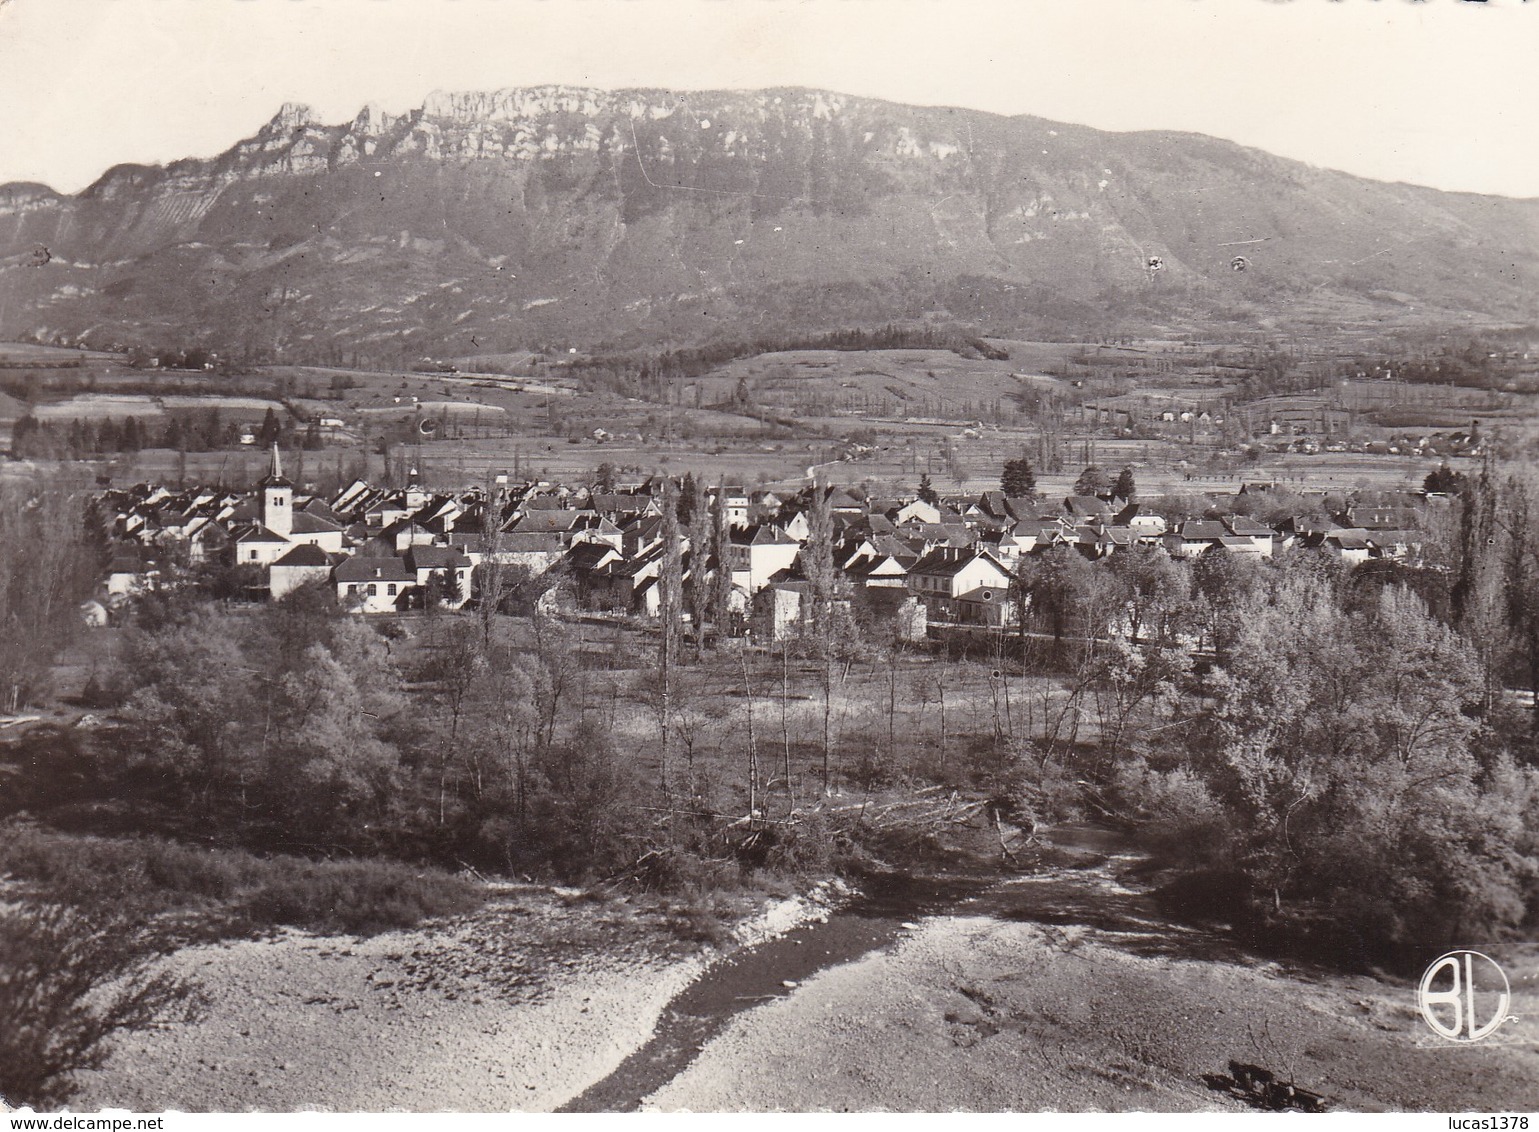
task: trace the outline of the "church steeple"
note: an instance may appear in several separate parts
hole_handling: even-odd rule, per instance
[[[291,483],[283,476],[281,462],[281,454],[278,444],[274,442],[272,448],[269,474],[260,482],[264,488],[270,485],[279,485],[291,488]]]
[[[293,486],[282,474],[281,455],[276,441],[273,446],[269,473],[261,482],[263,497],[263,525],[274,533],[286,538],[291,536],[293,527]]]

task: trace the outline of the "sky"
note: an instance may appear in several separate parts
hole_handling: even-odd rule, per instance
[[[77,192],[113,164],[215,155],[262,126],[285,101],[308,103],[327,122],[346,122],[370,101],[395,114],[420,105],[428,92],[545,84],[703,89],[811,86],[907,102],[1037,116],[1113,130],[1170,129],[1205,133],[1362,176],[1465,191],[1539,197],[1539,1],[1480,0],[0,0],[0,183],[26,179]]]

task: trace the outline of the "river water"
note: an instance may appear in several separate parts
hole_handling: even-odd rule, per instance
[[[741,1013],[771,999],[790,995],[802,982],[818,972],[852,962],[891,945],[926,916],[960,913],[1060,924],[1081,923],[1105,930],[1148,935],[1157,946],[1165,929],[1142,890],[1125,886],[1121,875],[1141,861],[1118,832],[1079,823],[1041,832],[1059,862],[1027,873],[956,874],[917,876],[886,875],[863,880],[861,895],[820,922],[807,923],[782,936],[735,953],[710,967],[664,1009],[651,1039],[608,1075],[558,1110],[569,1112],[631,1111],[688,1067],[703,1047]]]

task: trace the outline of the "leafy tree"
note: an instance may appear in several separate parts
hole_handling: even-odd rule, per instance
[[[677,504],[677,518],[680,525],[687,527],[692,524],[699,490],[692,472],[687,472],[684,477],[680,489]]]
[[[0,485],[0,709],[12,710],[35,699],[45,686],[53,660],[73,638],[80,627],[79,604],[93,592],[107,559],[99,528],[89,528],[80,499],[46,483],[39,486]]]
[[[489,592],[487,587],[495,580],[500,596],[497,607],[501,612],[516,616],[525,617],[534,616],[542,598],[562,580],[563,572],[559,565],[543,571],[537,571],[526,565],[518,563],[498,565],[484,562],[478,570],[484,571],[482,584],[483,600]],[[489,632],[482,635],[489,637]]]
[[[370,687],[379,673],[369,674],[362,685],[344,659],[318,641],[306,649],[300,666],[284,675],[276,689],[275,715],[281,724],[263,769],[264,783],[285,803],[286,825],[311,828],[321,834],[356,827],[375,815],[390,796],[399,755],[380,735],[379,720],[386,702]],[[478,634],[467,621],[455,623],[473,641]],[[370,653],[364,637],[348,641]],[[339,632],[351,636],[351,629],[339,626]]]
[[[1250,907],[1264,916],[1318,921],[1380,947],[1443,946],[1477,928],[1485,933],[1520,921],[1535,862],[1521,855],[1523,815],[1535,783],[1506,765],[1485,766],[1474,750],[1478,723],[1467,709],[1483,697],[1478,660],[1465,642],[1428,615],[1418,598],[1399,587],[1386,587],[1375,607],[1353,616],[1340,610],[1331,587],[1322,587],[1302,571],[1289,571],[1247,605],[1235,631],[1234,646],[1204,686],[1207,707],[1193,731],[1189,772],[1200,784],[1206,816],[1156,816],[1183,845],[1168,841],[1166,849],[1220,884],[1225,875],[1237,880]],[[1170,795],[1155,788],[1156,811],[1169,805]]]
[[[1147,632],[1161,645],[1170,644],[1191,611],[1189,601],[1191,582],[1186,565],[1156,547],[1134,546],[1113,554],[1107,561],[1107,568],[1122,581],[1127,596],[1126,615],[1131,639],[1136,644]]]
[[[1019,497],[1028,498],[1036,496],[1036,482],[1034,470],[1029,459],[1023,456],[1018,458],[1005,461],[1001,480],[1001,490],[1007,496],[1014,498]]]
[[[217,408],[211,408],[201,415],[201,419],[196,420],[197,440],[197,446],[202,450],[209,451],[218,449],[224,441],[224,435],[221,429]]]
[[[1124,466],[1111,489],[1111,493],[1114,497],[1129,501],[1135,499],[1137,495],[1137,488],[1133,471],[1131,466]]]
[[[732,629],[730,608],[733,585],[732,548],[724,490],[719,486],[713,500],[711,546],[716,568],[710,599],[711,619],[714,626],[718,643],[729,635]]]
[[[124,669],[136,685],[122,712],[137,759],[164,776],[167,787],[187,801],[238,792],[240,783],[256,779],[263,744],[272,734],[271,689],[248,664],[240,641],[224,618],[212,608],[202,607],[157,631],[138,631],[126,641]]]
[[[1086,597],[1091,587],[1092,564],[1082,555],[1070,547],[1059,546],[1040,554],[1032,563],[1034,568],[1026,584],[1030,597],[1030,607],[1041,625],[1060,643],[1066,635],[1073,635],[1080,626]]]
[[[19,458],[28,459],[41,455],[44,448],[44,440],[40,423],[36,417],[29,413],[17,420],[12,430],[12,449]]]
[[[270,406],[266,412],[257,433],[256,442],[259,447],[267,449],[280,439],[281,427],[275,412]]]
[[[1423,490],[1429,494],[1439,493],[1455,495],[1463,492],[1467,478],[1464,473],[1456,471],[1445,462],[1424,477]]]
[[[937,504],[939,500],[939,494],[933,487],[928,474],[923,474],[920,479],[916,495],[919,500],[931,505]]]
[[[1109,484],[1104,472],[1098,465],[1089,465],[1082,472],[1076,480],[1074,486],[1074,494],[1082,496],[1098,496],[1103,494],[1107,491]]]

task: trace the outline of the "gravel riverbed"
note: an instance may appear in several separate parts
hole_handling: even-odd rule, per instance
[[[685,1070],[647,1099],[643,1108],[670,1111],[1193,1111],[1245,1109],[1244,1102],[1209,1087],[1203,1075],[1225,1074],[1229,1059],[1255,1064],[1327,1097],[1333,1109],[1365,1111],[1532,1111],[1539,1107],[1539,969],[1530,948],[1503,955],[1514,993],[1511,1019],[1497,1034],[1477,1044],[1452,1043],[1433,1034],[1417,1012],[1414,981],[1297,970],[1234,952],[1209,936],[1132,915],[1100,927],[1020,917],[1020,904],[997,890],[951,914],[927,917],[889,948],[809,977],[787,996],[740,1014]]]
[[[100,1070],[82,1074],[72,1110],[195,1111],[545,1111],[559,1106],[608,1073],[648,1038],[663,1007],[722,952],[718,948],[680,942],[669,934],[655,908],[640,900],[591,901],[551,891],[531,889],[506,895],[481,912],[449,923],[359,939],[284,933],[274,938],[186,948],[166,961],[201,984],[210,1004],[200,1021],[124,1037]],[[727,949],[751,944],[824,914],[839,890],[824,887],[809,898],[771,901],[734,927]]]

